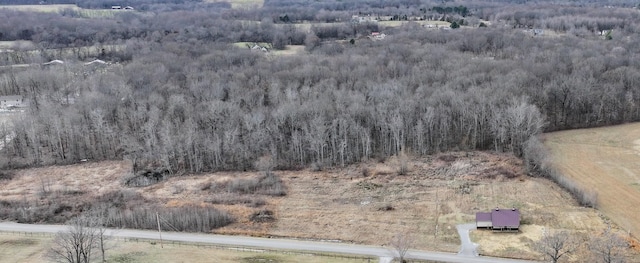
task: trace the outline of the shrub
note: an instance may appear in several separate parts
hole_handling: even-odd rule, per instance
[[[365,167],[363,168],[362,168],[361,172],[363,177],[367,177],[370,176],[370,172],[369,168]]]
[[[406,175],[409,171],[408,157],[403,151],[398,154],[398,175]]]
[[[6,170],[4,171],[0,171],[0,180],[9,180],[13,179],[14,175],[15,174],[11,171],[6,171]]]
[[[266,201],[264,199],[254,196],[247,196],[230,193],[228,194],[217,194],[209,198],[206,202],[213,204],[222,204],[227,205],[244,204],[250,207],[259,207],[265,205]]]
[[[275,221],[274,213],[272,211],[268,210],[261,210],[256,212],[251,215],[250,220],[253,222],[263,223],[267,222],[271,222]]]
[[[139,193],[133,190],[127,189],[120,190],[109,192],[97,198],[94,206],[99,206],[100,204],[104,204],[108,207],[124,208],[129,207],[137,206],[141,206],[148,201]]]
[[[133,174],[124,178],[124,185],[131,187],[143,187],[155,184],[167,179],[169,175],[169,171],[165,169],[158,169],[154,170],[145,170],[140,172],[136,174]]]
[[[209,232],[213,229],[225,226],[233,222],[233,217],[224,211],[219,210],[212,207],[185,206],[183,207],[133,207],[126,209],[109,208],[106,214],[106,220],[108,227],[143,229],[157,229],[157,224],[156,213],[158,214],[163,227],[174,231],[197,232]]]
[[[245,179],[239,178],[231,181],[226,184],[226,188],[227,192],[231,193],[248,194],[258,194],[274,196],[282,196],[286,195],[286,188],[283,183],[281,179],[276,174],[269,172],[256,178]],[[220,185],[214,188],[219,188],[223,187],[223,185]],[[214,189],[213,185],[211,189]]]
[[[441,155],[436,159],[446,162],[453,162],[457,160],[457,157],[455,155],[447,154],[443,154],[445,155]]]

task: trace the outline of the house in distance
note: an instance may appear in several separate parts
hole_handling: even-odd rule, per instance
[[[495,231],[519,231],[520,221],[520,214],[519,210],[515,208],[505,209],[500,208],[496,208],[489,212],[480,212],[476,213],[476,225],[477,229],[491,229]]]

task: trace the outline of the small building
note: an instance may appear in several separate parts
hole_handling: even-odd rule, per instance
[[[491,213],[483,212],[480,212],[476,213],[476,227],[479,228],[491,228],[492,226]]]
[[[54,60],[41,64],[45,66],[55,65],[59,65],[64,64],[64,61],[60,60]]]
[[[127,6],[123,8],[126,10],[133,10],[135,9],[131,6]]]
[[[476,227],[479,229],[483,228],[486,229],[491,229],[495,231],[519,231],[520,221],[520,214],[519,210],[515,208],[507,209],[496,208],[488,213],[484,212],[480,212],[476,213]]]
[[[0,108],[4,108],[4,109],[8,108],[19,107],[25,107],[25,102],[24,98],[20,95],[11,95],[9,96],[0,96]]]
[[[113,5],[115,6],[111,6],[111,9],[115,10],[119,10],[123,8],[122,7],[118,5]]]
[[[386,34],[378,32],[372,32],[370,38],[374,40],[383,40],[386,36]]]
[[[94,64],[97,65],[104,65],[108,64],[108,63],[104,61],[99,59],[95,59],[95,60],[88,62],[84,63],[85,66],[94,65]]]

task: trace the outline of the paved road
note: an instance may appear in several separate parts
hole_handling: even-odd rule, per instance
[[[478,245],[474,243],[470,240],[469,231],[477,228],[473,222],[469,224],[461,224],[456,226],[458,232],[461,240],[461,247],[457,255],[472,257],[478,257],[477,247]]]
[[[337,243],[304,241],[287,239],[277,239],[203,234],[170,232],[163,232],[162,235],[163,240],[230,245],[277,249],[312,251],[375,256],[382,258],[387,258],[392,257],[396,254],[391,249],[382,247]],[[512,260],[506,259],[486,257],[469,257],[451,253],[433,252],[410,250],[405,257],[408,259],[417,259],[447,262],[470,263],[524,263],[529,261]],[[68,229],[61,225],[41,225],[21,224],[10,222],[0,222],[0,231],[31,232],[35,232],[54,233]],[[106,234],[111,236],[129,238],[159,239],[158,233],[153,231],[121,229],[107,229]]]

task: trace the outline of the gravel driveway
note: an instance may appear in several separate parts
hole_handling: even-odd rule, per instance
[[[474,222],[469,224],[461,224],[456,226],[458,232],[461,240],[461,247],[457,255],[472,257],[477,257],[478,255],[476,249],[478,245],[470,240],[469,233],[470,230],[475,230],[476,226]]]

